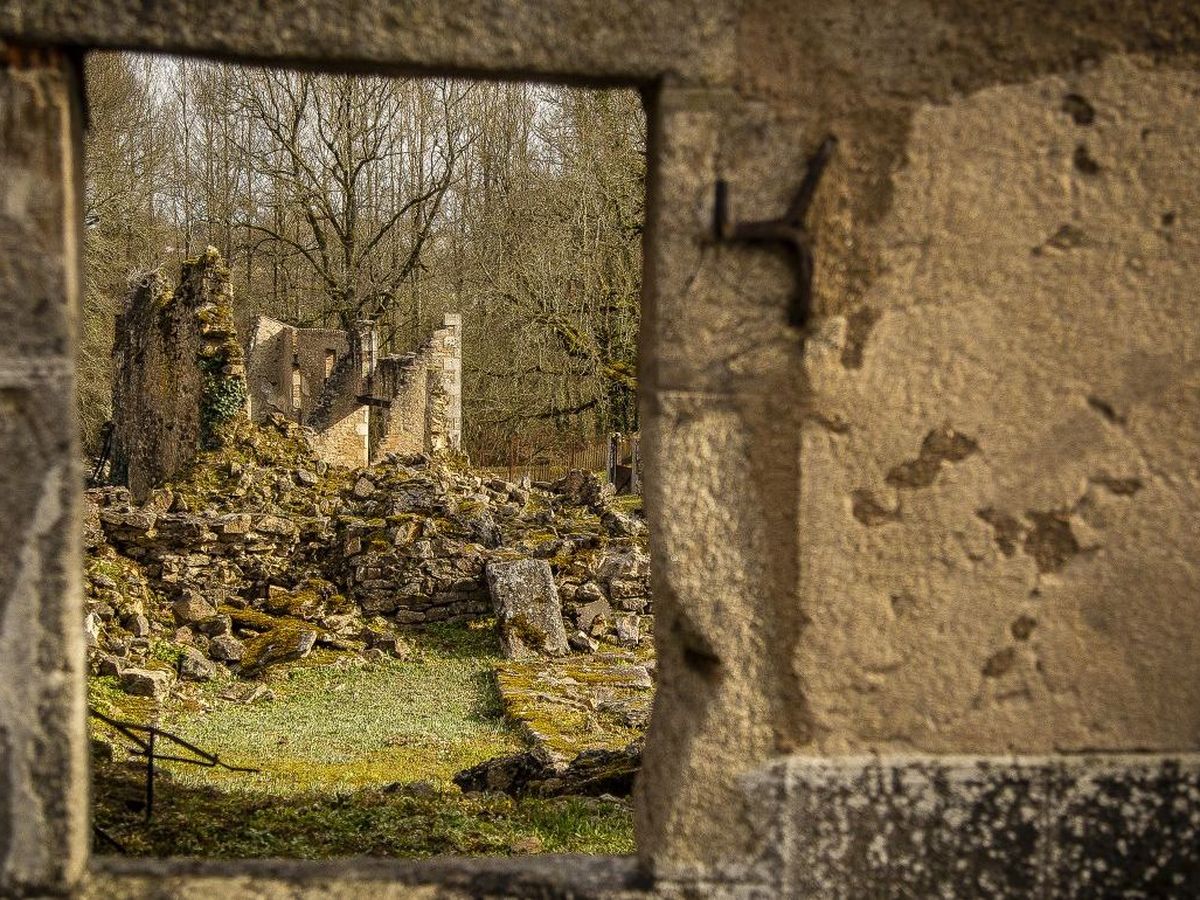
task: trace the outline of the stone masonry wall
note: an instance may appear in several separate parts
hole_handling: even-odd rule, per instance
[[[249,413],[253,421],[260,422],[272,413],[278,412],[295,421],[302,421],[310,415],[319,402],[327,382],[326,359],[331,350],[336,365],[345,358],[350,348],[346,333],[339,329],[297,328],[267,316],[258,316],[246,350],[249,399]],[[299,409],[294,404],[294,378],[299,375]]]
[[[267,316],[258,316],[246,349],[246,380],[250,398],[248,409],[252,421],[260,422],[272,413],[281,413],[294,421],[304,421],[320,400],[326,384],[325,363],[326,354],[334,353],[335,365],[345,358],[350,349],[345,332],[335,328],[298,328]],[[300,374],[300,407],[296,409],[294,401],[294,378]]]
[[[250,416],[258,423],[277,412],[313,429],[313,445],[327,462],[356,468],[390,453],[443,453],[461,446],[461,315],[446,313],[444,326],[434,331],[422,346],[408,355],[376,358],[372,323],[362,323],[360,332],[352,336],[338,329],[300,329],[260,315],[247,349]],[[366,391],[387,404],[363,405],[359,398]],[[293,378],[300,378],[300,407],[294,407]],[[336,358],[331,371],[326,373],[326,355],[332,349]]]
[[[392,397],[391,406],[376,417],[372,446],[372,455],[375,459],[389,452],[406,454],[427,452],[428,448],[428,436],[426,427],[430,372],[426,359],[426,351],[404,357],[384,357],[380,362],[377,378],[382,390]]]
[[[312,433],[311,444],[319,456],[327,462],[351,468],[356,468],[364,465],[368,462],[370,410],[367,406],[346,404],[340,417]]]
[[[112,472],[114,480],[128,484],[136,501],[144,500],[152,488],[182,471],[194,458],[201,445],[214,443],[221,423],[241,413],[245,398],[243,357],[233,329],[229,275],[215,249],[183,265],[179,286],[173,293],[160,273],[149,274],[132,287],[117,321],[113,354],[113,433]]]
[[[384,357],[380,361],[373,389],[378,396],[392,398],[390,406],[381,410],[378,437],[374,440],[371,453],[372,459],[379,459],[388,452],[405,453],[423,452],[437,454],[461,448],[462,406],[461,370],[462,362],[462,322],[460,314],[446,313],[443,328],[435,330],[425,344],[413,353],[397,357]]]

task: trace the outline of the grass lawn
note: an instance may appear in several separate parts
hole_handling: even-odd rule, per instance
[[[515,800],[501,795],[465,796],[449,781],[454,773],[479,761],[523,749],[521,734],[503,719],[491,667],[500,661],[494,629],[486,623],[430,628],[413,635],[409,659],[350,666],[351,657],[317,653],[293,666],[273,670],[265,683],[276,699],[242,705],[217,698],[232,682],[204,684],[190,700],[175,700],[157,712],[158,723],[230,763],[258,767],[260,774],[245,774],[166,763],[156,783],[155,819],[145,825],[142,806],[143,768],[121,757],[95,763],[95,822],[131,854],[227,857],[323,857],[353,855],[420,857],[442,854],[489,855],[537,852],[630,853],[634,847],[628,802],[580,798]],[[145,721],[152,711],[115,691],[105,679],[92,679],[92,704],[132,720]]]

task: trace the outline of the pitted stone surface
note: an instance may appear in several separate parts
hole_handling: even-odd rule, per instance
[[[1200,757],[1115,756],[1066,758],[1002,757],[794,758],[774,768],[774,777],[786,785],[786,820],[780,828],[789,844],[780,895],[822,898],[940,896],[1035,897],[1194,896],[1200,888],[1200,852],[1196,839],[1200,821]]]
[[[1190,526],[1200,515],[1195,448],[1200,441],[1200,322],[1193,293],[1179,286],[1200,280],[1200,242],[1194,232],[1160,222],[1168,208],[1189,220],[1200,214],[1191,180],[1196,174],[1200,77],[1136,59],[1111,59],[1079,75],[993,88],[914,115],[906,165],[894,178],[891,212],[879,223],[888,271],[871,286],[865,300],[882,310],[853,370],[844,366],[845,323],[827,319],[805,362],[815,403],[824,416],[846,423],[840,434],[815,421],[804,427],[801,595],[812,622],[794,652],[814,717],[815,752],[983,752],[1195,747],[1200,732],[1200,635],[1190,624],[1200,612],[1200,532]],[[1097,119],[1081,126],[1062,106],[1072,91],[1090,99]],[[1104,165],[1099,174],[1079,172],[1073,153],[1082,141]],[[852,505],[866,491],[886,513],[866,522]],[[1087,238],[1055,246],[1064,222]]]
[[[11,54],[0,72],[0,706],[0,896],[60,890],[81,874],[86,852],[86,767],[83,726],[83,618],[80,600],[79,513],[71,353],[78,278],[75,222],[79,217],[70,138],[73,133],[65,60],[58,53]]]

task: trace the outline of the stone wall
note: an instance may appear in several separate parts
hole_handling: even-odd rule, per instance
[[[389,453],[420,453],[437,454],[459,449],[461,442],[461,315],[446,314],[443,327],[434,331],[416,351],[399,356],[378,356],[378,333],[372,322],[361,322],[352,334],[338,329],[300,329],[260,315],[247,350],[251,418],[258,423],[278,412],[313,429],[313,446],[330,463],[358,468]],[[368,394],[380,403],[364,404],[361,399]],[[332,352],[333,366],[327,365]]]
[[[113,354],[113,425],[112,478],[128,485],[136,501],[144,500],[152,488],[183,471],[203,444],[215,444],[221,423],[241,414],[245,396],[243,357],[233,327],[229,275],[215,249],[210,247],[203,255],[183,264],[179,286],[173,293],[160,272],[146,275],[132,287],[116,324]]]
[[[332,358],[335,368],[351,350],[345,331],[338,329],[298,328],[266,316],[258,316],[255,322],[246,353],[249,397],[248,410],[253,421],[260,422],[273,413],[280,413],[295,421],[304,421],[313,411],[321,397],[330,374],[327,360]]]
[[[460,314],[446,313],[444,322],[416,352],[397,357],[383,357],[379,364],[372,390],[379,396],[392,398],[389,406],[382,407],[371,453],[372,459],[377,459],[390,452],[439,454],[461,449],[462,408],[461,368],[462,364],[462,320]]]
[[[317,454],[326,462],[351,468],[361,467],[367,463],[369,454],[370,407],[348,402],[340,405],[338,416],[322,422],[321,428],[313,430],[310,441]]]

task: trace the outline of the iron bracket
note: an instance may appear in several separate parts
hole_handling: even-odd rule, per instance
[[[805,176],[785,215],[774,219],[734,223],[729,220],[728,205],[728,184],[723,180],[717,180],[714,209],[716,238],[719,242],[781,246],[787,253],[795,274],[795,287],[788,311],[788,324],[798,328],[805,327],[811,314],[812,300],[812,282],[814,267],[811,236],[806,226],[805,221],[819,182],[832,156],[838,139],[829,134],[807,162]]]

